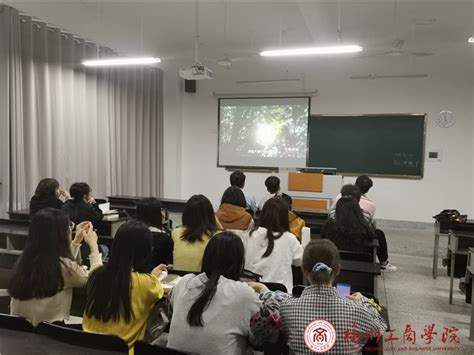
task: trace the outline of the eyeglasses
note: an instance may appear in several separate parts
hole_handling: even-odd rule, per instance
[[[74,230],[75,226],[75,223],[71,221],[69,221],[69,228],[72,230]]]

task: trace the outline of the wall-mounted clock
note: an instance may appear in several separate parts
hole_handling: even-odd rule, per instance
[[[452,126],[456,123],[456,119],[452,112],[448,110],[441,110],[437,116],[436,121],[437,125],[443,128],[447,128]]]

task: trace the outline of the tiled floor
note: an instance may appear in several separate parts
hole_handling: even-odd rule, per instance
[[[433,233],[433,227],[426,227],[425,229],[385,228],[378,226],[385,231],[389,247],[390,262],[399,267],[399,271],[395,273],[383,274],[379,283],[379,292],[380,300],[388,309],[391,329],[395,331],[394,336],[400,340],[384,343],[388,347],[395,347],[395,351],[385,350],[385,354],[397,353],[410,354],[474,354],[474,342],[468,341],[470,318],[470,305],[465,303],[464,294],[460,293],[458,286],[458,279],[455,280],[454,304],[450,306],[448,302],[449,286],[449,279],[447,275],[446,268],[441,266],[441,259],[445,254],[447,239],[442,239],[440,245],[440,253],[438,277],[435,281],[432,277]],[[442,335],[445,328],[456,327],[460,343],[442,342]],[[422,337],[425,326],[434,324],[434,332],[438,332],[430,346],[426,344],[427,337]],[[416,333],[416,341],[415,345],[403,341],[405,329],[409,324]],[[433,349],[440,346],[459,347],[457,350],[441,351]],[[431,350],[415,351],[410,351],[409,346],[425,347],[431,346]],[[404,350],[405,346],[409,350]]]

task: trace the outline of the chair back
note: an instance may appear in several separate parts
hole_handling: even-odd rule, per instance
[[[184,352],[170,348],[157,345],[154,345],[146,343],[142,341],[137,341],[134,345],[134,354],[137,355],[181,355],[190,354],[185,352]]]
[[[306,286],[302,285],[295,285],[292,290],[292,295],[297,298],[301,296],[302,293]]]
[[[307,244],[311,241],[311,229],[307,227],[303,227],[302,230],[302,236],[301,243],[303,248],[305,248]]]
[[[36,329],[36,333],[42,335],[47,336],[61,342],[64,342],[73,345],[89,348],[112,351],[127,353],[129,351],[127,343],[121,338],[115,335],[92,333],[57,325],[45,322],[41,322]]]
[[[286,293],[288,292],[286,286],[280,283],[268,282],[261,282],[271,291],[281,291]]]
[[[339,251],[341,260],[364,261],[367,262],[373,262],[373,255],[372,253],[356,252],[341,250]]]
[[[226,229],[226,231],[231,232],[235,234],[241,238],[243,240],[245,236],[248,231],[244,230],[232,229]]]
[[[0,313],[0,328],[19,331],[32,332],[34,331],[34,328],[32,324],[25,318],[13,315],[6,314]]]

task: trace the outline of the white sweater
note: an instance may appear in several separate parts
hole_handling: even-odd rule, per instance
[[[284,232],[281,237],[275,240],[273,250],[269,256],[264,258],[262,257],[266,250],[268,245],[268,241],[266,237],[267,228],[260,227],[251,234],[247,233],[244,238],[244,243],[246,251],[245,258],[245,268],[263,276],[261,282],[273,282],[280,283],[286,286],[288,292],[291,293],[293,286],[293,278],[291,265],[300,266],[303,253],[303,248],[297,238],[291,232]]]
[[[251,335],[250,320],[260,309],[262,302],[256,292],[245,283],[228,279],[222,276],[219,279],[216,292],[211,301],[202,314],[204,327],[195,326],[191,327],[187,322],[187,316],[191,307],[202,292],[208,279],[204,272],[198,275],[190,274],[183,277],[173,289],[171,295],[171,303],[173,312],[167,346],[178,350],[206,355],[215,355],[219,354],[232,355],[246,355],[247,339]]]

